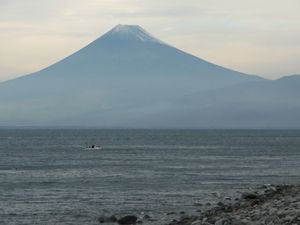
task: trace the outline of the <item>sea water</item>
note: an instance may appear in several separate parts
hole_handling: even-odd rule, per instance
[[[124,130],[78,129],[0,129],[0,224],[10,225],[33,224],[39,225],[68,224],[78,225],[87,224],[98,224],[97,217],[104,215],[148,214],[160,221],[154,223],[159,225],[164,213],[184,211],[193,214],[197,204],[215,203],[222,196],[233,196],[247,188],[269,183],[300,183],[300,131],[294,130]],[[102,145],[102,149],[95,151],[85,149],[88,144]]]

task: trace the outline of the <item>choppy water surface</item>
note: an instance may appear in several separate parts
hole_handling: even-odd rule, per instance
[[[87,224],[98,224],[97,217],[106,214],[125,214],[132,213],[137,214],[144,212],[158,218],[165,212],[191,211],[195,210],[195,203],[212,201],[216,199],[216,192],[227,197],[249,186],[268,183],[300,183],[300,131],[285,130],[269,131],[241,130],[82,130],[78,129],[68,130],[43,129],[39,130],[3,129],[0,134],[0,223],[7,225],[35,224],[39,225],[68,224],[78,225]],[[103,150],[97,151],[84,151],[85,142],[103,145]]]

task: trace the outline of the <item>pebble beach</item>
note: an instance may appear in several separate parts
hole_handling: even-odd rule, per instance
[[[300,185],[265,185],[254,191],[244,193],[239,197],[228,202],[219,202],[216,206],[202,212],[197,215],[184,216],[179,220],[172,221],[169,225],[300,225]]]

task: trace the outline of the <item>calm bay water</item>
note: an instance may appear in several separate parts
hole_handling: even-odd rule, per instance
[[[60,129],[42,129],[38,130],[30,129],[1,129],[0,134],[0,223],[7,225],[35,224],[39,225],[68,224],[78,225],[85,224],[98,224],[97,217],[102,215],[138,213],[144,212],[158,218],[165,212],[178,212],[183,210],[189,212],[195,211],[195,203],[216,201],[216,193],[226,196],[230,196],[251,186],[269,183],[300,183],[300,131],[292,130],[181,130],[96,130],[76,129],[70,130]],[[104,148],[99,151],[91,151],[83,150],[87,142],[100,145]]]

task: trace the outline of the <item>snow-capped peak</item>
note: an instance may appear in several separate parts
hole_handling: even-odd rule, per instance
[[[154,37],[146,31],[141,27],[137,25],[122,25],[120,24],[114,27],[114,28],[104,35],[107,39],[108,37],[117,38],[123,40],[133,40],[145,42],[150,42],[164,44],[163,42],[158,39]]]

